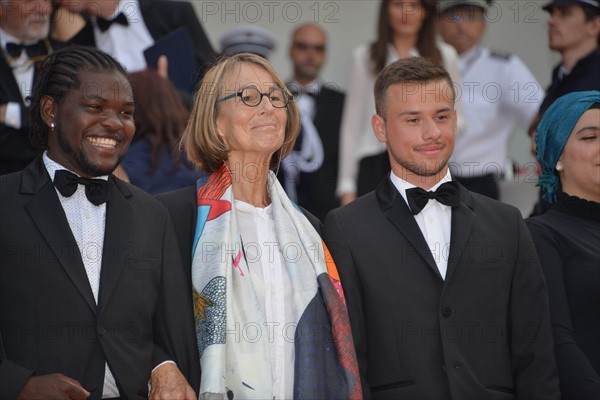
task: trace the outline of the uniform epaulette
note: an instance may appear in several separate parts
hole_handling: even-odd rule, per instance
[[[512,55],[512,54],[507,52],[494,50],[490,50],[490,56],[495,58],[499,58],[503,60],[509,60]]]

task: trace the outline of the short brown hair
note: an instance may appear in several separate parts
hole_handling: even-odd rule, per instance
[[[423,84],[431,82],[446,81],[449,85],[451,89],[452,101],[454,102],[456,95],[452,80],[445,68],[435,63],[428,59],[420,57],[408,57],[397,61],[384,68],[377,77],[374,87],[374,93],[376,109],[377,114],[385,119],[388,106],[387,99],[387,90],[391,85],[408,83],[415,84]]]
[[[183,135],[181,145],[184,150],[189,161],[206,172],[216,172],[227,158],[229,149],[226,143],[216,130],[216,120],[218,112],[216,100],[224,96],[223,89],[225,80],[238,68],[244,63],[254,64],[263,68],[272,76],[275,83],[286,91],[291,99],[292,96],[285,84],[268,61],[258,55],[247,53],[241,53],[220,58],[216,63],[204,76],[195,95],[193,108],[186,128]],[[300,130],[299,112],[293,98],[286,107],[287,121],[283,145],[280,151],[275,152],[270,162],[270,167],[275,170],[282,159],[286,157],[292,150]]]

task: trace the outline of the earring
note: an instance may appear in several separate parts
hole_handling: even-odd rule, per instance
[[[561,162],[559,160],[556,165],[555,169],[560,172],[561,171],[563,170],[563,166]]]
[[[51,130],[54,134],[55,126],[54,122],[51,122],[50,125]]]

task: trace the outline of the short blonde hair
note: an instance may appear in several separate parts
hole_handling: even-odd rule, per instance
[[[223,89],[225,79],[231,75],[233,71],[244,63],[254,64],[263,68],[272,76],[275,83],[285,90],[291,99],[286,108],[287,120],[283,145],[273,155],[270,162],[270,169],[276,169],[282,159],[286,157],[292,150],[300,130],[300,122],[298,109],[289,90],[269,62],[260,56],[248,53],[242,53],[220,58],[215,65],[208,70],[201,82],[195,96],[193,108],[187,125],[182,137],[181,146],[184,150],[189,161],[199,168],[207,172],[216,172],[227,158],[229,149],[224,139],[217,133],[216,126],[217,111],[216,100],[224,96]]]

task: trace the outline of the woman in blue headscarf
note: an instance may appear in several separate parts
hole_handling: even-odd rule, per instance
[[[543,171],[538,182],[546,199],[553,204],[553,208],[545,214],[526,221],[536,245],[548,286],[556,356],[563,399],[600,399],[600,394],[600,91],[570,93],[556,100],[543,116],[536,134],[537,158]]]

